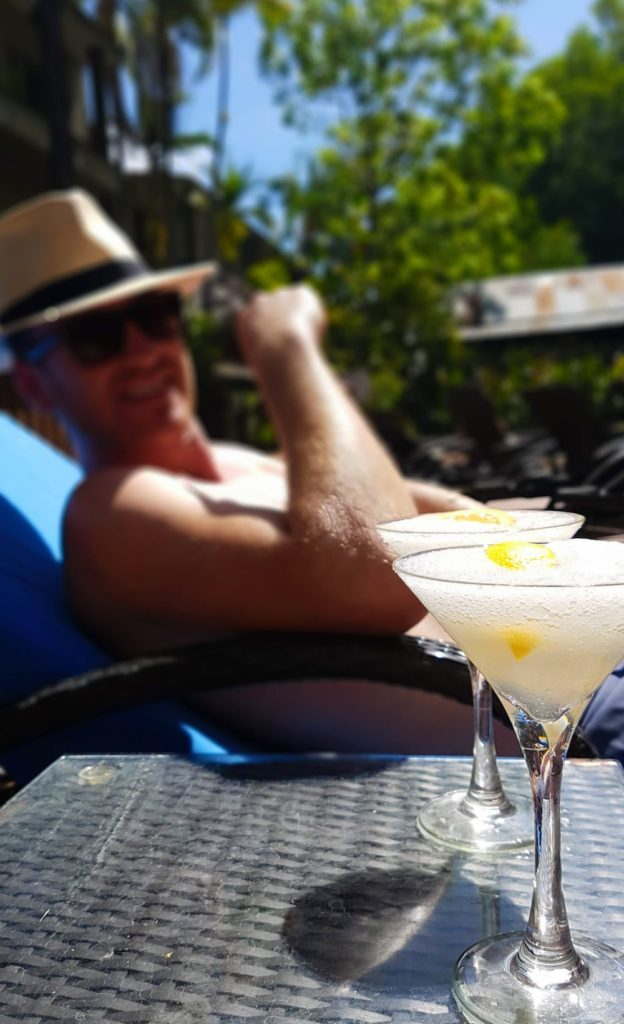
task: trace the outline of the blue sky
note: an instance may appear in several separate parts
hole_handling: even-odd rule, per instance
[[[282,127],[279,111],[272,102],[271,88],[257,73],[257,57],[260,34],[257,19],[250,8],[234,18],[232,24],[232,44],[231,119],[228,135],[228,155],[236,165],[248,165],[259,178],[268,177],[296,168],[313,146],[313,140],[303,138],[297,132]],[[560,50],[570,32],[581,23],[588,20],[592,0],[520,0],[514,12],[521,32],[531,49],[533,61],[538,61]],[[214,78],[200,83],[187,83],[189,101],[182,111],[180,130],[189,132],[214,131],[216,99]]]

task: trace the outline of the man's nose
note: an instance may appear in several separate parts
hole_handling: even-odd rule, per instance
[[[136,323],[132,319],[127,318],[124,323],[124,344],[123,351],[124,355],[136,358],[145,358],[150,359],[157,355],[157,347],[152,337],[148,334]]]

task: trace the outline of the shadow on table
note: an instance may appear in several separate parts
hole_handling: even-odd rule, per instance
[[[253,755],[237,755],[211,756],[207,758],[194,758],[198,763],[206,765],[212,771],[226,778],[248,781],[260,780],[289,782],[294,780],[326,776],[338,778],[367,776],[379,774],[389,767],[396,766],[408,759],[403,755],[359,755],[328,753],[319,754]]]
[[[287,915],[283,928],[283,936],[293,955],[317,976],[338,984],[350,983],[359,990],[391,993],[396,996],[413,996],[415,989],[449,986],[454,962],[468,946],[486,935],[523,928],[525,922],[519,910],[498,892],[496,864],[492,862],[482,871],[479,880],[465,875],[461,858],[441,853],[438,871],[411,869],[392,871],[371,871],[346,875],[335,882],[311,891],[301,898]]]

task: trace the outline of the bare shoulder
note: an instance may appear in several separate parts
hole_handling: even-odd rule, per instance
[[[66,513],[69,522],[86,514],[99,514],[133,506],[151,508],[154,500],[166,494],[171,497],[177,494],[184,495],[185,489],[182,479],[172,474],[148,467],[136,468],[117,467],[95,473],[85,479],[72,494]]]
[[[243,474],[262,472],[281,476],[285,475],[286,469],[284,461],[280,455],[263,452],[250,446],[237,443],[220,441],[213,443],[212,448],[218,466],[226,479]]]
[[[237,482],[211,484],[152,468],[116,468],[92,474],[73,493],[65,514],[63,534],[66,572],[70,581],[85,573],[104,590],[106,580],[114,586],[114,594],[119,598],[119,588],[132,576],[156,582],[160,573],[164,579],[189,575],[201,558],[228,550],[240,555],[246,551],[273,546],[283,535],[281,517],[265,506]]]
[[[209,507],[203,507],[185,484],[185,478],[150,468],[129,469],[116,468],[95,473],[82,482],[72,495],[64,516],[63,537],[66,571],[71,579],[76,572],[90,574],[101,581],[111,575],[116,579],[124,578],[120,568],[136,564],[137,571],[150,556],[155,563],[165,544],[169,548],[174,538],[182,536],[192,537],[194,522],[200,518],[204,523],[208,517]]]

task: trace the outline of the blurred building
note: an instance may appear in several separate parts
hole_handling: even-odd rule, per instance
[[[98,22],[85,16],[73,4],[27,0],[4,0],[0,6],[0,149],[4,156],[0,170],[0,210],[48,189],[79,185],[92,192],[110,212],[115,210],[115,198],[121,193],[120,170],[109,151],[106,123],[114,114],[110,83],[120,58],[114,41]]]
[[[535,341],[543,339],[566,341],[571,337],[607,341],[621,338],[624,326],[624,265],[605,266],[523,274],[494,278],[461,286],[456,290],[453,300],[455,317],[465,342]]]
[[[0,0],[0,191],[0,212],[47,190],[79,186],[90,192],[126,231],[152,266],[178,265],[220,258],[222,221],[204,180],[191,160],[179,153],[171,159],[166,180],[151,170],[148,155],[128,123],[122,95],[122,55],[111,23],[88,16],[73,0]],[[249,224],[230,212],[228,221],[239,220],[235,234],[240,241],[219,281],[207,288],[202,301],[218,316],[227,316],[245,293],[242,274],[250,264],[279,255],[273,245]],[[22,407],[6,379],[0,382],[0,406],[27,421],[29,414]],[[242,367],[233,386],[228,372],[222,373],[221,402],[227,422],[229,398],[237,402]],[[0,376],[8,367],[7,355],[0,349]],[[34,425],[42,432],[47,432],[39,417]],[[50,432],[58,442],[57,431],[50,426]],[[247,373],[247,387],[253,386]]]
[[[4,155],[0,168],[0,211],[49,189],[81,186],[93,194],[134,240],[149,262],[156,265],[189,263],[217,256],[218,228],[209,189],[183,153],[172,156],[167,184],[170,217],[163,223],[161,200],[162,176],[150,173],[148,156],[128,124],[122,96],[122,56],[112,28],[82,12],[71,0],[0,0],[0,151]],[[276,255],[272,244],[247,223],[238,259],[233,260],[231,270],[239,270],[253,261]]]

